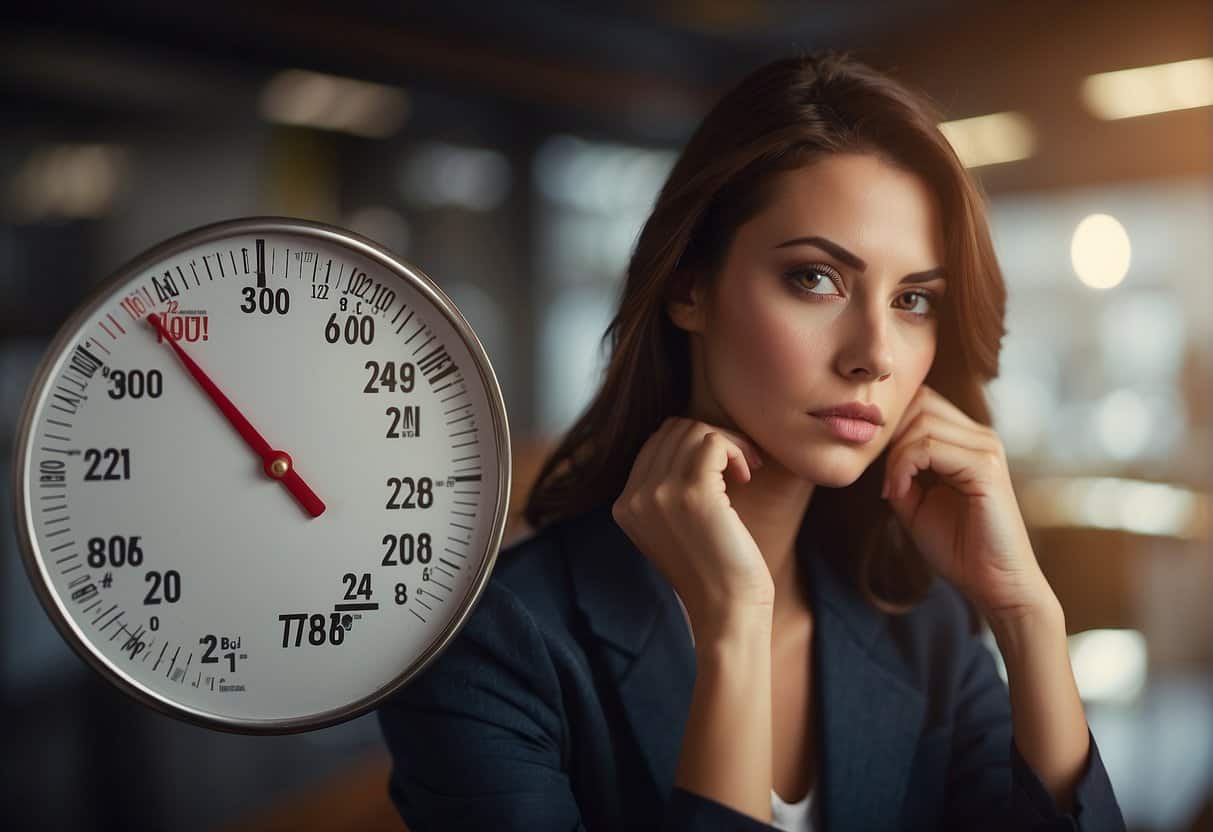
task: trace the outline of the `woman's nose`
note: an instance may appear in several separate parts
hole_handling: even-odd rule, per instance
[[[890,376],[893,368],[893,358],[889,343],[889,323],[882,310],[863,309],[853,316],[854,320],[847,333],[846,345],[840,357],[840,369],[844,377],[881,380]]]

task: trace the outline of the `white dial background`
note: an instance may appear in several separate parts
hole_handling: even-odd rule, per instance
[[[369,250],[333,235],[277,225],[243,226],[140,267],[110,289],[87,317],[68,323],[30,401],[18,461],[18,500],[31,574],[64,634],[78,638],[93,663],[137,696],[188,718],[232,730],[299,730],[357,715],[407,670],[447,642],[482,590],[500,543],[509,488],[509,434],[496,380],[473,334],[477,355],[428,294]],[[142,315],[167,312],[180,344],[274,448],[291,454],[296,471],[325,503],[323,515],[310,517],[282,483],[267,476],[260,460]],[[264,251],[264,288],[258,288],[257,241]],[[116,371],[125,373],[125,394],[120,399]]]

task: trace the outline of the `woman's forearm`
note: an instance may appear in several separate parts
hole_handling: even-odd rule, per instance
[[[1063,609],[1054,599],[1030,613],[1008,620],[991,620],[991,627],[1007,668],[1015,743],[1025,761],[1037,773],[1064,813],[1072,810],[1074,788],[1086,763],[1089,752],[1088,726],[1070,662]]]
[[[675,785],[704,796],[768,823],[771,819],[770,793],[772,782],[771,610],[743,610],[731,615],[710,618],[712,626],[694,626],[697,672],[675,780]]]

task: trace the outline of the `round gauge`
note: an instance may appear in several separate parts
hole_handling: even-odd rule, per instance
[[[472,612],[490,576],[503,535],[510,489],[510,440],[503,397],[483,345],[453,303],[426,274],[361,236],[328,225],[284,218],[251,218],[217,223],[172,238],[129,262],[78,308],[53,339],[28,392],[17,437],[14,476],[18,534],[30,579],[50,617],[69,644],[102,675],[143,703],[198,725],[242,733],[289,733],[335,724],[366,712],[424,668],[453,639]]]

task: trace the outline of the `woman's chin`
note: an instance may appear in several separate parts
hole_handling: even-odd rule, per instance
[[[851,485],[859,479],[870,464],[870,460],[861,459],[849,454],[849,458],[828,452],[822,453],[822,448],[812,448],[807,453],[802,449],[788,455],[764,454],[769,466],[773,462],[775,468],[786,470],[789,475],[808,482],[832,488],[843,488]]]

